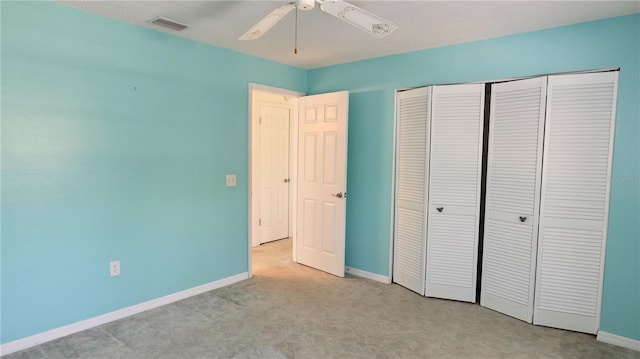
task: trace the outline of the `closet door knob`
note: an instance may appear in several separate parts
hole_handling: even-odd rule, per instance
[[[287,183],[291,181],[287,178],[286,178],[282,181],[285,183]]]
[[[521,222],[525,222],[527,218],[528,217],[522,216],[519,217],[520,221]]]
[[[443,207],[440,207],[436,208],[438,212],[442,212],[444,208]]]

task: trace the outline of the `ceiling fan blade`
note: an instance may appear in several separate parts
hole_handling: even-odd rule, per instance
[[[392,22],[377,16],[363,9],[344,1],[336,0],[318,0],[321,10],[338,18],[360,29],[377,38],[385,37],[396,29],[397,25]]]
[[[239,40],[254,40],[259,38],[267,32],[278,22],[291,11],[295,8],[295,4],[291,3],[282,6],[274,10],[263,18],[240,37]]]

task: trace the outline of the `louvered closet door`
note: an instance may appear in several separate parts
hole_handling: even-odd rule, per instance
[[[542,187],[540,227],[534,315],[534,324],[596,334],[599,327],[604,256],[608,217],[608,209],[615,114],[619,72],[549,76]]]
[[[431,138],[430,161],[426,279],[426,296],[474,302],[476,294],[476,274],[479,220],[479,211],[482,159],[484,104],[485,84],[466,84],[462,85],[436,86],[432,89]]]
[[[394,258],[393,281],[424,296],[426,234],[426,180],[428,176],[428,147],[430,88],[419,88],[398,93],[397,100],[396,177],[394,241]]]
[[[528,322],[532,322],[537,241],[542,155],[547,77],[536,78],[492,85],[488,157],[481,295],[481,305]]]

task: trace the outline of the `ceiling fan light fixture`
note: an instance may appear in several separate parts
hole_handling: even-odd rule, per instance
[[[295,2],[295,4],[298,10],[304,11],[308,11],[313,9],[315,6],[315,0],[299,0]]]
[[[189,27],[187,26],[189,25],[182,24],[176,21],[163,17],[159,16],[150,22],[155,25],[167,28],[173,30],[177,31],[181,31]]]

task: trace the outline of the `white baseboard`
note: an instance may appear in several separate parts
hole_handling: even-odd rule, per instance
[[[621,336],[616,335],[601,331],[599,331],[597,335],[597,340],[606,343],[614,345],[637,351],[640,351],[640,341]]]
[[[118,310],[98,316],[57,328],[31,336],[0,345],[0,355],[7,355],[19,351],[50,341],[72,334],[133,315],[168,304],[193,296],[239,282],[248,278],[248,272],[244,272],[236,275],[195,287]]]
[[[375,281],[387,284],[390,284],[391,282],[389,277],[354,268],[350,267],[345,267],[345,272],[355,276]]]

